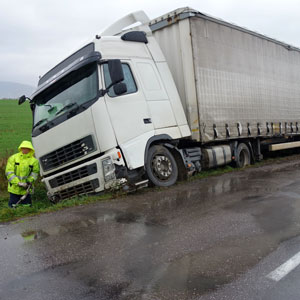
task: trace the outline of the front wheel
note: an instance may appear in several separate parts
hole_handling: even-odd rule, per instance
[[[159,145],[155,145],[150,148],[148,154],[146,164],[146,172],[148,177],[150,181],[153,185],[163,187],[167,187],[172,185],[176,183],[178,175],[178,168],[174,157],[169,150],[164,147]]]

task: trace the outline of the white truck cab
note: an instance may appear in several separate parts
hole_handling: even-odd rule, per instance
[[[32,106],[34,117],[32,139],[41,167],[41,172],[50,197],[54,200],[63,199],[79,194],[102,191],[114,184],[117,178],[138,177],[132,181],[142,181],[149,148],[152,142],[177,140],[191,135],[190,130],[175,85],[164,56],[148,28],[148,35],[143,31],[130,31],[117,36],[99,36],[45,74],[40,80],[38,88],[32,97]],[[158,178],[164,185],[172,172],[170,162],[160,155],[158,163],[162,166]],[[137,21],[134,14],[123,18],[122,25],[130,25],[130,17]]]

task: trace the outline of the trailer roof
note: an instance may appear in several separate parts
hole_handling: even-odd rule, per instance
[[[200,12],[189,7],[183,7],[170,12],[166,14],[154,19],[150,21],[149,25],[152,31],[153,32],[159,30],[163,28],[171,25],[187,18],[197,17],[211,21],[229,27],[264,39],[282,46],[288,50],[292,50],[300,52],[300,48],[291,45],[277,40],[256,32],[248,29],[223,20],[218,18],[216,18]]]

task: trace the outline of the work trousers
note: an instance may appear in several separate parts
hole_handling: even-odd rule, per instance
[[[19,195],[11,193],[10,194],[10,199],[8,205],[8,206],[12,208],[13,206],[13,204],[17,204],[17,203],[23,195]],[[31,196],[32,195],[28,194],[25,199],[19,202],[19,205],[28,204],[30,204],[31,206],[32,202],[31,200]]]

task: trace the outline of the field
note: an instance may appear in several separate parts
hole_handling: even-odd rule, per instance
[[[32,114],[27,100],[23,105],[18,105],[17,100],[0,100],[0,159],[6,157],[10,154],[16,152],[18,147],[23,140],[27,140],[31,141]]]
[[[12,154],[17,152],[17,148],[23,140],[31,140],[31,136],[32,116],[28,101],[23,104],[24,105],[19,106],[17,100],[3,100],[3,98],[0,102],[0,196],[5,191],[6,183],[6,179],[4,173],[7,158]]]

